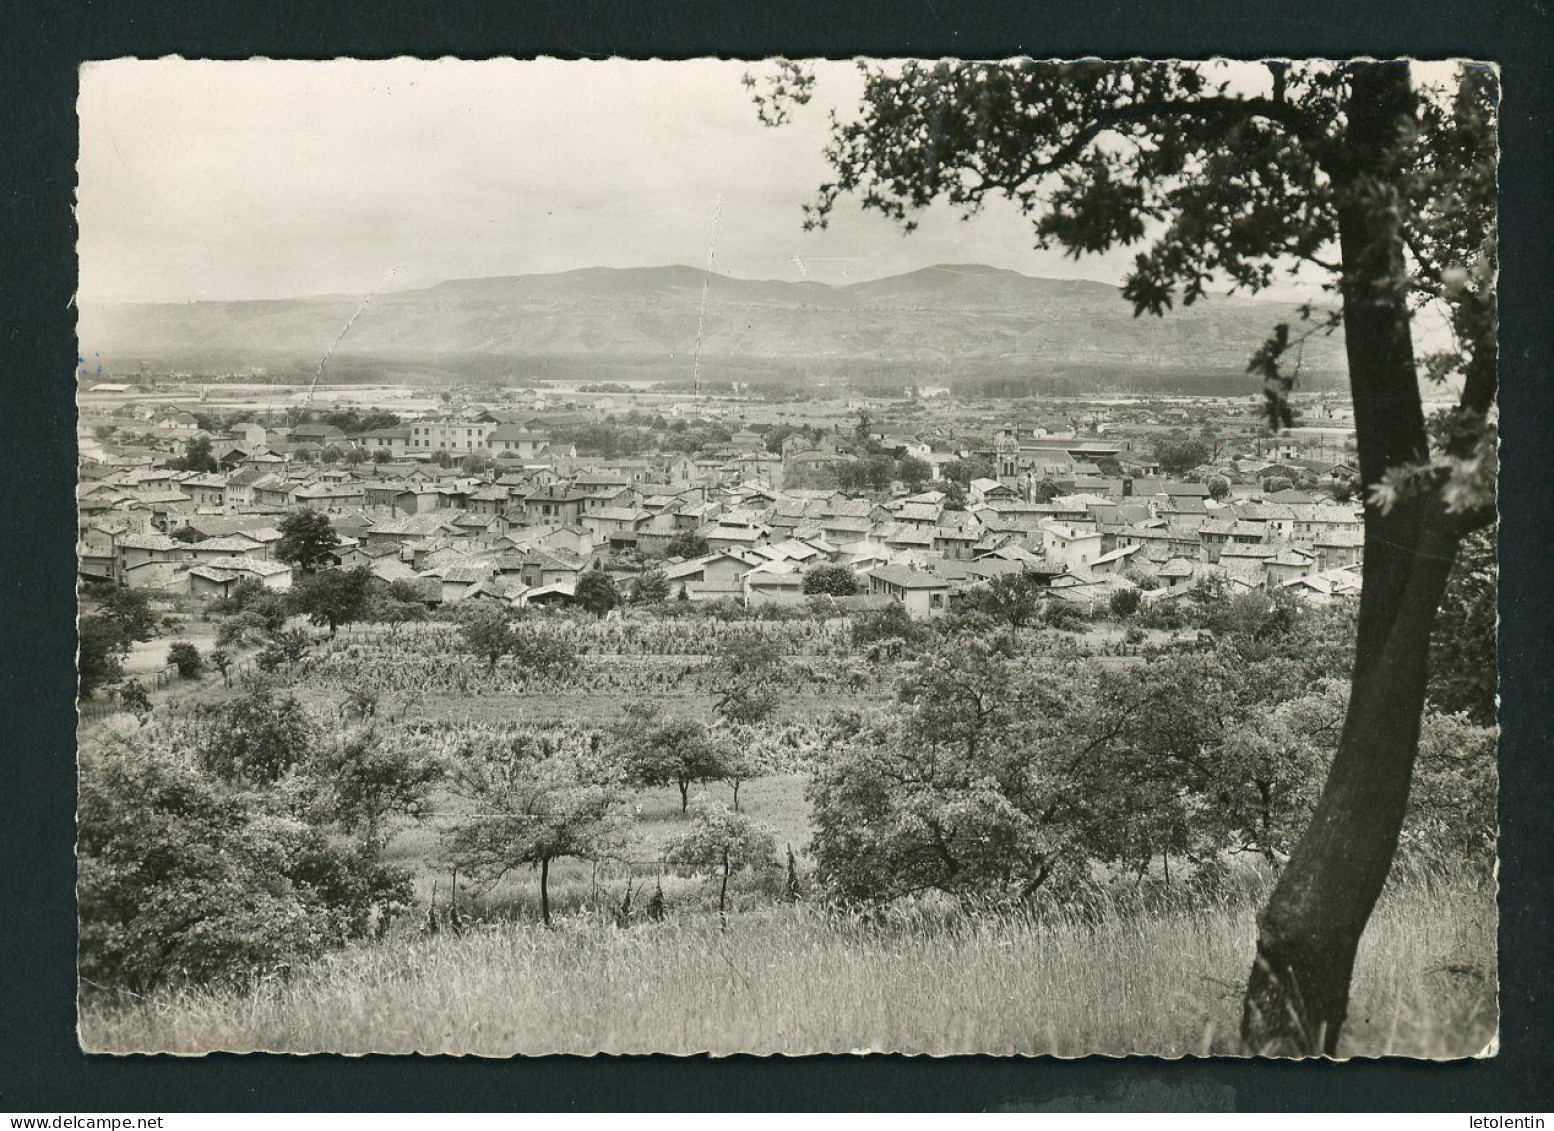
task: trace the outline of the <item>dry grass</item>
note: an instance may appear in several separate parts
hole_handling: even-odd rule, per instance
[[[872,926],[806,906],[773,906],[734,917],[726,934],[705,914],[681,912],[662,923],[619,929],[591,915],[574,915],[549,931],[527,922],[488,923],[459,937],[405,935],[337,954],[250,993],[187,991],[127,1006],[95,999],[82,1007],[81,1030],[85,1047],[100,1051],[468,1052],[488,1055],[552,1052],[842,1052],[865,1049],[928,1053],[1079,1054],[1139,1052],[1171,1056],[1234,1052],[1240,986],[1251,957],[1253,893],[1205,909],[1139,914],[1109,908],[1089,923],[1070,916],[979,918],[919,915],[908,921]],[[1495,1033],[1494,901],[1489,891],[1416,877],[1396,884],[1380,906],[1361,952],[1344,1055],[1456,1057],[1480,1053]]]

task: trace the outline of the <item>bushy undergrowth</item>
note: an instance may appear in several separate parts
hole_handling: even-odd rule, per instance
[[[79,817],[80,972],[87,990],[144,993],[164,987],[221,982],[246,984],[365,934],[410,899],[406,875],[361,853],[339,847],[322,832],[262,795],[227,786],[201,772],[191,752],[115,739],[81,754]]]

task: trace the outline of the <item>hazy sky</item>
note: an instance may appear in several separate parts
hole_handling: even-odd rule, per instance
[[[855,106],[861,86],[851,63],[820,64],[815,100],[780,130],[761,127],[739,79],[751,66],[740,62],[239,62],[170,60],[91,63],[82,70],[79,215],[82,298],[174,301],[401,289],[442,279],[555,271],[582,266],[704,265],[717,209],[715,270],[742,277],[855,281],[945,262],[981,262],[1040,275],[1119,281],[1132,252],[1075,260],[1033,249],[1030,224],[1001,201],[968,224],[947,208],[931,209],[913,235],[844,199],[827,232],[803,232],[800,210],[829,172],[821,156],[828,108]]]

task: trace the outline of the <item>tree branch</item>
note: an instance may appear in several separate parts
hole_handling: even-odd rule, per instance
[[[1047,159],[1026,166],[1020,182],[1059,170],[1076,160],[1099,135],[1122,124],[1159,118],[1232,116],[1245,120],[1261,118],[1282,126],[1297,139],[1308,145],[1317,139],[1318,134],[1311,119],[1293,104],[1266,98],[1238,98],[1222,96],[1211,96],[1197,99],[1152,99],[1098,111],[1092,121],[1082,127]]]

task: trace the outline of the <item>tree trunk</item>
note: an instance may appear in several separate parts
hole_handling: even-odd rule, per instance
[[[1244,999],[1242,1037],[1252,1052],[1281,1055],[1337,1054],[1358,943],[1390,870],[1407,805],[1426,687],[1431,630],[1458,541],[1434,496],[1413,496],[1384,512],[1367,506],[1362,590],[1350,703],[1333,765],[1312,818],[1259,919],[1257,952]],[[1410,334],[1406,275],[1393,170],[1403,129],[1413,110],[1406,64],[1360,64],[1353,72],[1337,204],[1343,272],[1344,322],[1363,488],[1379,483],[1389,468],[1423,461],[1428,449]]]
[[[726,845],[722,852],[722,874],[719,898],[719,907],[720,929],[727,930],[726,904],[726,895],[730,871],[730,852]]]
[[[540,887],[542,918],[543,924],[547,927],[551,925],[550,909],[548,897],[548,873],[549,857],[543,857],[540,862]]]
[[[733,808],[735,813],[740,813],[740,807],[739,792],[742,781],[736,778],[732,780],[733,803]]]
[[[688,792],[689,782],[685,780],[680,780],[677,784],[681,798],[681,814],[682,818],[686,815],[688,808]]]

